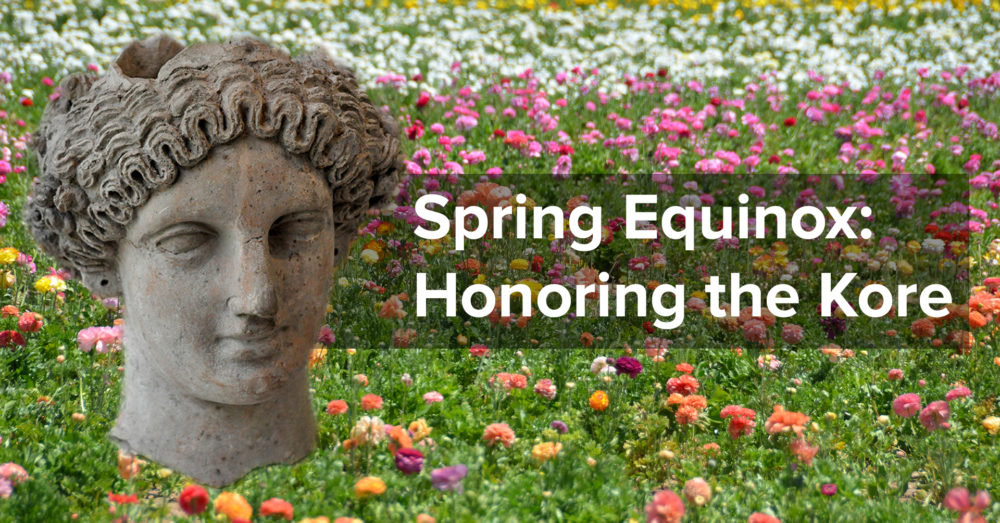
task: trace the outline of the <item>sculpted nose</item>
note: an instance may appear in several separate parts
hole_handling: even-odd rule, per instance
[[[235,292],[229,300],[228,304],[233,313],[239,316],[252,316],[268,318],[273,318],[277,311],[277,299],[275,285],[275,275],[271,266],[266,236],[252,238],[245,240],[237,251],[238,256],[234,263],[236,274],[236,285]]]

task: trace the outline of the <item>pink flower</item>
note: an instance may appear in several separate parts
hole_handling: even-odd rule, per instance
[[[971,390],[964,386],[960,386],[951,390],[946,394],[945,399],[948,403],[956,399],[963,398],[971,395]]]
[[[888,379],[891,381],[897,381],[903,379],[904,372],[900,369],[892,369],[888,371]]]
[[[112,345],[120,339],[122,333],[120,327],[115,327],[89,327],[78,332],[77,340],[79,349],[83,352],[89,352],[94,348],[99,353],[106,353]]]
[[[896,415],[905,418],[911,417],[917,414],[921,408],[921,399],[919,395],[912,393],[907,393],[899,396],[893,401],[893,410]]]
[[[430,405],[430,404],[443,401],[443,396],[440,392],[436,391],[431,391],[424,394],[423,398],[426,404]]]
[[[683,502],[679,496],[670,490],[664,489],[655,493],[651,502],[645,506],[647,523],[680,523],[685,512],[685,508]]]
[[[943,501],[943,505],[950,510],[959,512],[959,517],[958,521],[962,523],[987,523],[981,513],[989,507],[991,499],[988,493],[984,490],[979,490],[976,495],[974,500],[970,499],[970,492],[965,488],[961,487],[957,487],[950,490],[946,495]]]
[[[787,324],[783,326],[781,334],[782,340],[791,345],[797,344],[802,341],[804,334],[804,330],[801,326],[794,324]]]
[[[919,418],[922,425],[929,431],[933,431],[937,429],[945,429],[949,428],[948,420],[950,416],[950,409],[947,402],[938,400],[931,403],[920,412]]]
[[[557,388],[550,379],[542,379],[537,381],[534,388],[534,392],[546,399],[551,400],[555,398],[557,392]]]

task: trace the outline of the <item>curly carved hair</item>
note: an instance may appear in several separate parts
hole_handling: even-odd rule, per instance
[[[40,247],[99,295],[117,295],[119,286],[116,270],[117,247],[135,213],[153,193],[174,183],[182,168],[190,168],[206,158],[213,147],[249,134],[279,143],[288,153],[304,155],[331,186],[340,257],[356,235],[358,224],[368,209],[390,204],[402,169],[398,128],[390,116],[374,107],[350,71],[319,50],[292,59],[287,53],[250,37],[223,43],[184,45],[163,34],[130,44],[101,78],[83,74],[71,74],[60,83],[61,96],[48,105],[32,142],[41,171],[26,204],[25,221]]]

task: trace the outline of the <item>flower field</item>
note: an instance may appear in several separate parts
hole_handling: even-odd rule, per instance
[[[340,3],[232,0],[227,2],[22,2],[0,5],[0,514],[0,521],[355,521],[994,521],[1000,518],[1000,342],[1000,5],[995,1],[833,3],[750,1],[553,2],[490,0],[461,4],[416,0]],[[319,46],[353,67],[372,100],[398,119],[407,168],[394,209],[371,216],[341,269],[309,364],[319,436],[317,451],[297,465],[264,467],[225,489],[204,489],[178,473],[120,452],[107,437],[118,411],[123,364],[121,306],[117,299],[98,300],[36,248],[20,217],[37,165],[29,141],[46,104],[60,96],[59,80],[73,71],[99,75],[129,42],[165,31],[187,44],[253,34],[296,54]],[[414,274],[458,273],[458,286],[522,283],[532,287],[594,283],[602,270],[618,282],[653,289],[664,283],[686,283],[684,326],[665,331],[638,314],[603,319],[592,314],[593,299],[565,319],[521,314],[447,317],[443,303],[431,303],[428,317],[417,317]],[[872,239],[699,240],[694,251],[675,241],[625,239],[623,194],[657,194],[662,205],[731,205],[744,193],[753,205],[871,207],[874,215],[850,223],[874,231]],[[600,247],[585,253],[568,249],[569,238],[517,239],[512,234],[456,249],[452,239],[420,240],[414,200],[432,192],[459,204],[502,209],[523,192],[528,207],[601,205]],[[857,273],[853,297],[868,283],[948,284],[955,298],[943,319],[903,313],[896,302],[887,318],[819,316],[817,273]],[[735,272],[760,285],[795,282],[804,296],[798,314],[789,319],[747,311],[716,319],[706,312],[708,277]]]

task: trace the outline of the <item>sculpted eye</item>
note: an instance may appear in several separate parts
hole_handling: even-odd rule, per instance
[[[213,233],[202,228],[188,224],[181,224],[183,225],[171,228],[159,236],[155,241],[156,248],[173,255],[182,255],[193,252],[206,244],[214,237]]]
[[[269,232],[269,243],[274,251],[287,251],[292,250],[301,244],[315,239],[324,229],[326,225],[325,217],[322,212],[308,211],[286,215],[276,221]]]

